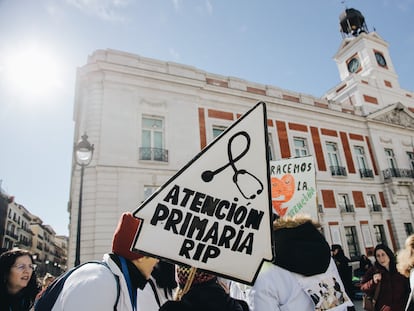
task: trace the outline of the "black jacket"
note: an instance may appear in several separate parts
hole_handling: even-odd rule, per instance
[[[226,293],[222,286],[217,283],[217,278],[203,283],[193,285],[188,292],[184,295],[180,301],[168,301],[158,310],[162,311],[248,311],[249,309],[246,302],[232,298],[229,294]]]

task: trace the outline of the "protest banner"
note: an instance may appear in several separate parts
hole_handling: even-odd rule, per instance
[[[311,155],[306,157],[302,157],[287,159],[283,159],[270,162],[271,182],[271,188],[272,204],[274,212],[281,217],[286,216],[292,216],[300,212],[310,215],[314,219],[318,219],[317,210],[317,197],[314,160]]]
[[[271,222],[272,210],[270,199],[269,161],[267,149],[268,143],[266,107],[265,103],[260,102],[242,116],[205,148],[177,173],[164,184],[133,213],[135,217],[142,219],[133,249],[153,256],[211,272],[224,277],[248,284],[253,284],[263,260],[272,261],[272,226]]]

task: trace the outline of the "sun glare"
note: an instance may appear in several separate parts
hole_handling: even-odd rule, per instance
[[[19,92],[23,92],[27,95],[31,96],[42,95],[46,95],[54,91],[61,86],[59,75],[60,73],[59,63],[50,51],[45,47],[33,45],[18,49],[14,51],[9,51],[6,56],[4,65],[6,78],[9,82],[12,88]]]

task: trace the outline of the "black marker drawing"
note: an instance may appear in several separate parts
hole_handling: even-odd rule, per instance
[[[243,157],[248,151],[250,147],[250,137],[246,131],[242,131],[235,134],[230,138],[228,143],[227,150],[229,162],[223,166],[219,168],[214,171],[207,170],[202,173],[201,177],[203,181],[208,182],[212,181],[215,175],[219,173],[225,169],[230,165],[234,171],[233,180],[239,191],[245,199],[253,199],[263,191],[263,183],[255,176],[249,172],[244,169],[237,169],[235,163]],[[257,186],[257,190],[252,194],[248,197],[242,190],[239,184],[239,176],[251,177],[252,181],[256,181]],[[238,156],[234,158],[231,150],[231,146],[234,139],[239,136],[243,136],[246,140],[246,148]]]

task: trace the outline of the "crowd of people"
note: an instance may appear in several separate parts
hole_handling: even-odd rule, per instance
[[[113,236],[112,251],[104,255],[102,260],[105,264],[86,263],[77,268],[67,278],[51,310],[56,311],[100,310],[187,311],[268,311],[278,310],[289,311],[333,310],[340,311],[355,310],[352,302],[354,287],[352,280],[353,273],[349,258],[345,256],[342,246],[338,244],[330,246],[320,231],[320,224],[304,214],[276,219],[273,225],[274,260],[270,263],[264,263],[255,282],[251,287],[187,266],[180,266],[135,252],[130,250],[140,223],[131,213],[123,213]],[[374,263],[365,255],[361,256],[360,263],[355,275],[361,278],[360,289],[368,295],[372,295],[378,287],[379,292],[374,311],[414,311],[414,295],[412,289],[414,285],[414,234],[406,239],[405,247],[396,254],[385,244],[377,244],[373,253]],[[35,306],[39,298],[55,277],[47,274],[40,283],[36,275],[34,262],[31,253],[22,249],[13,249],[0,254],[0,310],[21,311],[36,310]]]

